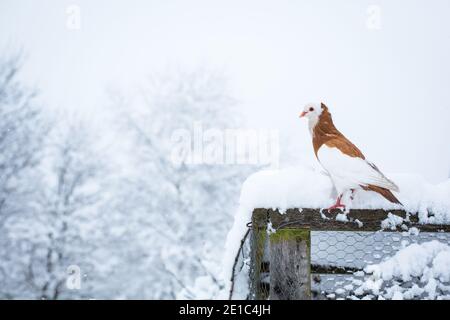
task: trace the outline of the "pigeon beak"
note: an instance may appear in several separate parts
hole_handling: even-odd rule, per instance
[[[299,117],[301,118],[305,117],[308,112],[305,112],[305,111],[301,113]]]

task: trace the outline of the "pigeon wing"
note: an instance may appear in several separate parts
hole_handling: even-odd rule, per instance
[[[344,151],[350,147],[345,145],[346,141],[345,140],[340,142],[345,146],[341,149],[338,143],[329,144],[325,144],[318,150],[318,158],[323,167],[333,176],[339,177],[341,179],[347,181],[351,184],[363,186],[367,186],[371,185],[395,191],[399,191],[397,185],[390,180],[373,164],[365,160],[364,156],[349,155]]]

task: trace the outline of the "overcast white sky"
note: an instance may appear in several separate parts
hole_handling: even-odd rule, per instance
[[[27,82],[40,87],[42,99],[53,108],[79,108],[99,113],[106,104],[105,91],[106,87],[132,88],[140,83],[145,75],[168,66],[192,67],[205,64],[226,71],[250,127],[278,128],[298,155],[299,161],[314,162],[310,139],[306,123],[298,119],[298,113],[306,102],[321,100],[329,106],[338,128],[359,146],[367,156],[386,172],[410,172],[422,175],[434,182],[442,181],[450,175],[450,126],[450,0],[425,1],[305,0],[250,1],[148,0],[109,1],[97,0],[70,1],[60,0],[0,0],[0,47],[10,51],[23,46],[28,55],[23,77]],[[73,3],[81,8],[81,30],[71,30],[66,27],[67,17],[66,8]],[[366,27],[369,5],[378,5],[381,10],[381,29],[375,30]]]

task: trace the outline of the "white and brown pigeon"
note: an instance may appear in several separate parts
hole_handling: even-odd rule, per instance
[[[338,194],[337,202],[327,210],[345,208],[345,204],[341,202],[344,195],[351,191],[351,198],[354,192],[359,189],[376,192],[391,202],[397,204],[401,204],[400,202],[391,191],[399,191],[397,185],[386,177],[374,164],[367,161],[363,153],[336,128],[332,120],[332,117],[327,106],[323,103],[317,104],[311,103],[306,105],[300,116],[301,118],[306,117],[309,121],[309,128],[312,136],[314,151],[317,158],[323,168],[327,171]]]

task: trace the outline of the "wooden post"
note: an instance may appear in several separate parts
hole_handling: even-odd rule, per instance
[[[266,211],[260,211],[252,216],[252,249],[251,262],[250,277],[252,280],[250,286],[250,290],[251,298],[257,300],[266,300],[268,297],[267,283],[264,283],[262,278],[263,272],[267,272],[267,267],[263,260],[267,237],[267,223],[268,217]]]
[[[311,278],[310,274],[311,262],[310,254],[311,250],[310,228],[302,228],[300,229],[281,229],[270,235],[270,300],[309,300],[311,297]]]

